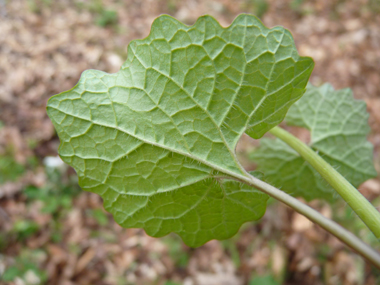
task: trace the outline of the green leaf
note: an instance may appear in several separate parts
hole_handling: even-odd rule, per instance
[[[142,227],[151,236],[159,237],[175,231],[189,246],[199,246],[211,239],[225,239],[233,236],[244,222],[259,219],[264,213],[268,196],[235,180],[248,175],[237,160],[235,153],[236,143],[245,131],[258,138],[271,128],[281,122],[291,104],[301,97],[313,67],[313,61],[309,58],[299,57],[290,33],[281,27],[267,29],[255,16],[241,15],[227,28],[221,27],[217,21],[209,16],[200,17],[193,26],[187,26],[164,14],[154,21],[150,34],[146,39],[132,41],[128,47],[128,56],[120,71],[114,74],[91,70],[84,72],[78,84],[72,89],[51,98],[48,103],[48,114],[55,126],[61,141],[59,153],[63,160],[75,168],[79,177],[79,183],[83,189],[97,193],[102,196],[105,208],[114,215],[115,220],[124,227]]]
[[[285,120],[286,124],[307,128],[311,133],[311,139],[310,146],[315,150],[329,163],[335,168],[351,183],[356,187],[365,181],[377,175],[373,165],[373,146],[365,139],[370,131],[368,120],[369,115],[366,110],[365,101],[355,100],[350,89],[334,90],[330,84],[325,84],[320,87],[315,87],[309,84],[304,96],[290,108]],[[335,192],[310,165],[299,154],[286,144],[278,139],[262,139],[260,147],[252,154],[252,158],[258,163],[258,169],[264,173],[267,181],[293,195],[302,197],[309,201],[318,198],[330,200],[336,196]]]

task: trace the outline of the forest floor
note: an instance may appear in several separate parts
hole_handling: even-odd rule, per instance
[[[189,248],[174,234],[158,239],[147,236],[142,229],[122,229],[103,208],[101,199],[97,195],[79,190],[75,172],[63,164],[57,156],[59,141],[45,110],[48,97],[74,87],[84,69],[96,69],[115,73],[126,58],[127,45],[131,40],[147,37],[153,19],[163,13],[171,15],[188,24],[192,24],[202,14],[212,14],[222,25],[228,26],[237,15],[244,12],[258,15],[266,26],[282,25],[291,31],[301,55],[313,57],[316,63],[310,81],[317,86],[328,81],[337,89],[348,87],[353,89],[355,97],[366,101],[370,115],[371,132],[369,139],[374,145],[374,160],[376,168],[380,173],[380,2],[376,0],[323,0],[319,1],[293,0],[282,1],[268,0],[224,0],[220,1],[200,0],[98,0],[94,1],[78,0],[0,0],[0,284],[167,284],[205,285],[234,284],[266,285],[279,284],[380,284],[380,273],[336,239],[287,207],[271,200],[265,215],[259,222],[245,224],[234,238],[224,241],[212,241],[196,249]],[[341,202],[331,205],[317,200],[308,204],[336,220],[379,250],[379,245],[357,217]],[[380,207],[380,179],[371,179],[360,186],[360,192]],[[253,146],[252,141],[244,137],[238,149],[247,167],[254,167],[247,157]]]

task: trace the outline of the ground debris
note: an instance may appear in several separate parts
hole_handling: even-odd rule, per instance
[[[57,158],[58,139],[45,110],[48,97],[73,87],[84,70],[92,68],[116,73],[125,58],[129,41],[147,36],[153,19],[163,13],[168,13],[191,25],[201,14],[212,14],[226,27],[241,12],[260,14],[263,21],[267,26],[283,25],[292,32],[301,55],[313,57],[316,63],[311,80],[316,85],[329,81],[337,88],[352,87],[356,98],[367,101],[372,131],[369,140],[374,143],[376,168],[380,171],[380,6],[372,0],[348,1],[304,1],[244,0],[200,1],[196,0],[126,1],[107,0],[101,1],[72,0],[58,1],[32,0],[28,1],[14,0],[0,3],[0,162],[15,175],[3,180],[0,172],[0,284],[184,284],[259,284],[255,278],[268,278],[277,284],[379,284],[379,273],[335,239],[300,215],[278,203],[271,203],[263,219],[258,223],[246,223],[235,237],[227,241],[212,241],[197,249],[187,248],[175,234],[159,239],[150,238],[140,229],[121,229],[103,209],[101,200],[97,195],[79,190],[74,171],[63,166]],[[324,203],[312,202],[311,206],[353,230],[368,243],[374,239],[343,203],[331,206]],[[379,207],[380,181],[373,178],[362,185],[359,190]],[[246,136],[239,144],[238,151],[244,165],[250,170],[255,168],[245,156],[255,145]],[[303,140],[309,141],[308,131],[293,129]]]

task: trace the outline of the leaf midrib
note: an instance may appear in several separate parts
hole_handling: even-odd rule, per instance
[[[47,109],[51,108],[60,112],[66,115],[71,116],[78,119],[86,121],[99,126],[117,130],[138,140],[146,144],[155,146],[159,148],[165,149],[171,152],[177,153],[177,154],[185,156],[197,161],[211,168],[228,175],[231,179],[235,178],[239,180],[243,180],[250,177],[244,169],[238,168],[242,171],[243,175],[237,173],[224,168],[218,166],[212,163],[202,159],[196,156],[194,156],[189,153],[183,152],[179,150],[168,148],[170,147],[153,142],[145,140],[139,137],[124,130],[117,126],[111,126],[97,122],[93,122],[93,121],[82,117],[64,112],[56,107],[48,106]]]

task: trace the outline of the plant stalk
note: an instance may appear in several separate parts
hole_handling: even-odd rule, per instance
[[[380,239],[380,212],[354,187],[337,171],[319,155],[308,146],[300,140],[285,130],[279,127],[275,127],[269,132],[286,143],[303,157],[308,162],[312,165],[314,169],[320,173],[321,175],[338,193],[347,203],[378,239]]]
[[[313,222],[317,224],[336,237],[359,254],[369,261],[375,266],[380,269],[380,255],[377,251],[366,244],[350,232],[335,222],[325,217],[317,211],[286,193],[247,173],[250,176],[241,180],[246,183],[262,191],[287,205],[306,217]]]

